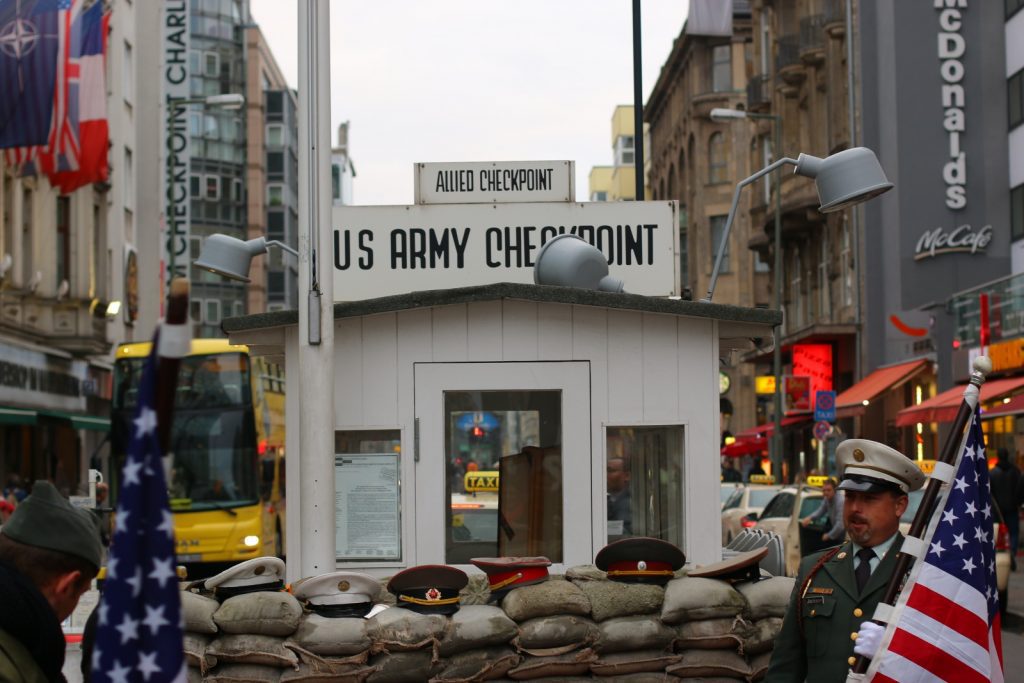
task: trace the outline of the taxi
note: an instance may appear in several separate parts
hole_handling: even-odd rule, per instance
[[[467,564],[472,557],[498,557],[499,504],[499,473],[495,471],[475,471],[466,473],[463,484],[465,493],[452,493],[450,501],[450,528],[449,553],[450,563]]]
[[[752,479],[753,483],[745,485],[730,485],[729,497],[723,501],[722,518],[722,545],[726,546],[743,531],[754,526],[758,516],[764,507],[782,487],[773,483],[775,479],[768,475],[753,475]],[[723,484],[723,492],[727,485]]]

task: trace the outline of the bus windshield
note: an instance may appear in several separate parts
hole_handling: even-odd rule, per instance
[[[172,510],[177,512],[206,510],[256,504],[259,499],[256,436],[250,386],[249,358],[240,352],[189,356],[182,359],[178,378],[171,438],[171,459],[168,485]],[[117,388],[114,399],[116,429],[127,435],[137,403],[137,392],[144,358],[117,360]],[[125,447],[128,438],[119,439]]]

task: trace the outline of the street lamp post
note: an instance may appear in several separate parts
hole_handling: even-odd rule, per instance
[[[701,302],[711,302],[742,188],[771,172],[776,170],[774,244],[775,293],[774,302],[777,309],[781,307],[781,190],[778,172],[784,164],[794,165],[796,174],[814,178],[821,204],[818,210],[824,213],[835,212],[860,203],[886,192],[894,186],[886,178],[874,153],[869,149],[860,147],[847,149],[823,159],[802,153],[796,160],[779,155],[781,119],[776,115],[753,114],[744,111],[727,109],[712,109],[711,119],[717,121],[750,118],[768,118],[773,120],[775,131],[776,161],[738,183],[735,189],[732,203],[717,253],[707,295]],[[781,479],[781,352],[778,327],[776,328],[773,349],[773,371],[775,376],[774,411],[774,426],[772,440],[772,469]]]
[[[772,465],[772,471],[777,481],[782,482],[782,424],[782,394],[780,326],[774,330],[775,340],[773,347],[773,374],[774,382],[773,405],[773,432],[770,444],[770,457]],[[773,294],[773,309],[782,311],[781,289],[782,285],[781,214],[781,167],[775,170],[774,179],[773,276],[774,281]],[[772,121],[773,133],[773,157],[781,157],[781,116],[777,115],[754,113],[738,110],[716,108],[711,111],[711,118],[715,121],[723,121],[741,119],[765,119]]]
[[[180,194],[174,190],[177,153],[183,152],[188,147],[188,133],[186,129],[181,142],[175,142],[175,122],[179,111],[191,105],[200,104],[210,108],[221,108],[227,110],[239,109],[244,103],[244,95],[233,93],[203,97],[190,98],[168,97],[166,101],[167,112],[166,123],[167,144],[166,149],[166,186],[165,190],[166,206],[168,270],[165,284],[169,286],[170,281],[176,276],[187,277],[187,272],[175,273],[178,247],[175,243],[179,230],[179,223],[188,221],[179,221],[178,203],[188,200],[188,169],[185,168],[184,191]],[[184,250],[189,247],[185,243]]]

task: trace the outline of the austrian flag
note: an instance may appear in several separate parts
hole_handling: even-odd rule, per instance
[[[912,682],[955,681],[959,683],[1003,682],[999,603],[996,583],[992,504],[989,485],[989,474],[979,413],[976,408],[953,483],[943,486],[942,499],[926,535],[927,553],[917,561],[895,607],[880,650],[867,673],[867,679],[879,683],[894,681]]]

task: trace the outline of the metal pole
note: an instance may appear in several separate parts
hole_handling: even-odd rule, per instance
[[[783,483],[782,472],[782,391],[781,360],[781,337],[782,329],[781,324],[774,329],[773,360],[773,373],[775,381],[775,391],[773,396],[774,424],[771,446],[772,471],[776,482]],[[781,229],[781,165],[774,174],[775,201],[774,206],[774,278],[773,307],[777,310],[782,311],[782,264]],[[774,130],[774,158],[783,158],[781,152],[781,117],[776,115],[771,117]]]
[[[298,392],[298,472],[291,471],[289,478],[298,475],[302,492],[299,498],[300,544],[297,549],[289,543],[289,579],[322,574],[335,569],[334,440],[334,370],[333,269],[323,266],[332,262],[324,255],[332,242],[330,179],[330,43],[329,0],[311,0],[298,3],[299,57],[299,282],[309,285],[305,296],[299,297],[298,351],[299,379],[292,386]],[[299,559],[300,566],[295,568],[292,558]]]
[[[860,381],[862,374],[862,322],[860,232],[862,209],[856,205],[851,208],[851,213],[855,283],[855,355],[854,382]],[[851,148],[856,146],[856,124],[855,109],[856,103],[855,90],[852,0],[846,0],[845,6],[847,75],[849,144]]]
[[[635,201],[645,201],[644,180],[644,146],[643,123],[642,77],[641,56],[641,17],[640,0],[633,0],[633,39],[634,123]]]

